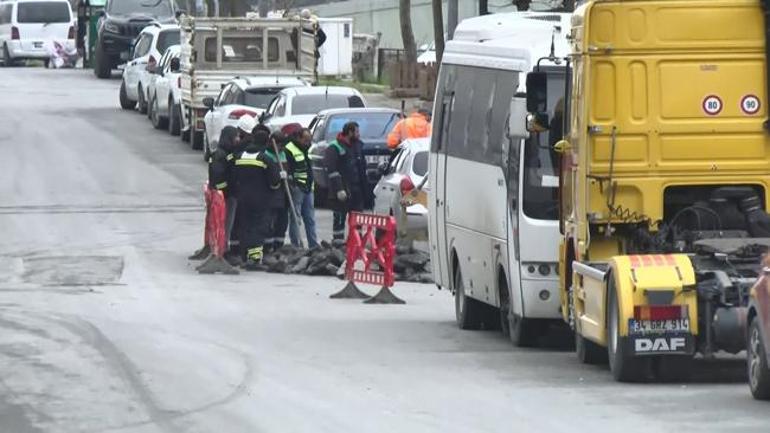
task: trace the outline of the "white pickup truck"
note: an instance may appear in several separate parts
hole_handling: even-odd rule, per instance
[[[182,139],[190,142],[192,149],[201,150],[203,145],[204,117],[209,109],[203,103],[204,98],[216,98],[224,85],[237,76],[299,77],[312,82],[316,76],[316,64],[315,25],[309,20],[276,18],[206,18],[183,16],[180,21],[181,31],[181,53]]]

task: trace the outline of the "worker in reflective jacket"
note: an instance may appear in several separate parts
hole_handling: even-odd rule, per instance
[[[333,241],[342,241],[345,237],[345,226],[347,213],[351,211],[362,211],[368,194],[373,194],[367,187],[366,171],[366,164],[362,154],[359,127],[356,122],[349,122],[344,125],[343,129],[324,151],[324,162],[328,175],[330,208],[334,211],[333,218]]]
[[[298,123],[283,126],[282,132],[287,135],[289,140],[285,148],[287,157],[289,177],[292,181],[291,192],[296,212],[289,211],[289,234],[292,245],[300,247],[299,223],[294,219],[299,215],[305,228],[308,248],[314,248],[318,246],[315,224],[313,182],[312,173],[308,153],[312,138],[308,129],[304,128]]]
[[[222,131],[220,135],[218,148],[209,154],[207,159],[208,165],[208,183],[207,187],[212,190],[218,190],[223,192],[225,199],[228,201],[225,225],[225,236],[229,242],[232,225],[235,210],[234,205],[231,211],[229,201],[235,201],[234,197],[231,197],[229,185],[231,183],[232,167],[234,156],[232,152],[236,150],[237,143],[239,142],[238,129],[232,126],[226,126]],[[206,259],[211,252],[211,247],[204,239],[204,246],[189,257],[189,259],[196,260]],[[210,203],[207,202],[207,215],[208,215]]]
[[[289,222],[289,208],[286,188],[282,183],[280,188],[274,191],[269,201],[270,215],[270,232],[265,244],[265,254],[279,249],[284,243],[285,237]],[[285,148],[286,142],[286,136],[280,131],[276,131],[270,135],[270,141],[265,152],[267,157],[275,164],[279,167],[279,171],[282,181],[288,179],[288,172],[285,171],[288,164]]]
[[[241,220],[241,237],[242,249],[246,255],[245,270],[259,270],[261,265],[265,238],[269,236],[270,211],[269,204],[275,193],[281,186],[281,177],[279,167],[272,158],[268,156],[265,149],[269,139],[269,135],[263,131],[258,131],[252,136],[249,144],[235,161],[234,170],[234,176],[237,186],[238,215]]]
[[[431,116],[430,111],[424,109],[420,109],[401,120],[396,124],[388,135],[387,142],[389,149],[396,149],[402,141],[406,139],[417,138],[422,138],[429,137],[431,133]]]

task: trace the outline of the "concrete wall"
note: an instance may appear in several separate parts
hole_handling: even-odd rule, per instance
[[[354,21],[354,33],[382,33],[380,48],[402,48],[402,44],[398,13],[398,0],[350,0],[311,7],[319,17],[352,17]],[[433,41],[432,0],[412,0],[412,23],[415,40],[418,45],[429,43]],[[478,15],[478,4],[476,0],[458,0],[458,14],[460,19]],[[508,2],[491,0],[489,6],[491,12],[512,11],[516,9]],[[443,8],[445,27],[447,6],[445,0]]]

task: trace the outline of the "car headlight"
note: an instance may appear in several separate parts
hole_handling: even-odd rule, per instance
[[[112,33],[120,33],[120,29],[118,25],[114,23],[110,22],[105,22],[103,26],[104,31]]]

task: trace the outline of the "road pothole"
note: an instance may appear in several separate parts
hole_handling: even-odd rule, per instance
[[[23,258],[23,280],[28,283],[50,286],[93,286],[117,284],[122,276],[124,264],[123,258],[118,256],[52,256],[46,257]]]

